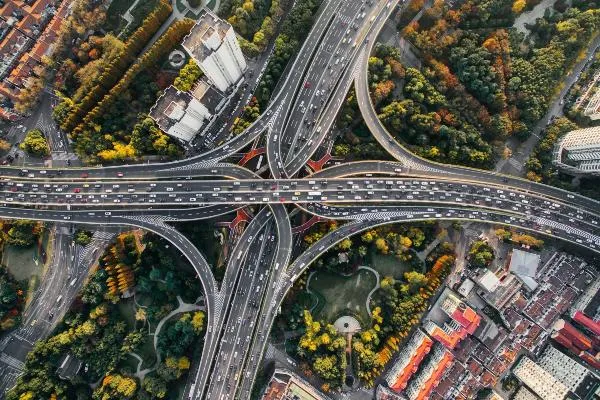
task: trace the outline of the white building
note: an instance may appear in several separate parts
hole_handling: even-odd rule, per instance
[[[540,255],[524,251],[515,248],[512,253],[509,267],[509,271],[517,276],[530,291],[534,291],[538,286],[536,279],[537,270],[539,266],[541,259]]]
[[[580,174],[600,174],[600,127],[592,127],[590,128],[580,129],[572,131],[563,136],[557,143],[554,149],[553,163],[558,167],[568,172]]]
[[[219,18],[208,9],[204,9],[199,15],[197,22],[183,41],[182,46],[197,63],[206,76],[220,91],[225,92],[230,88],[240,82],[247,67],[246,63],[232,26]]]
[[[516,393],[512,399],[515,400],[539,400],[539,397],[537,396],[532,392],[524,386],[523,386],[519,388],[519,389]]]
[[[590,374],[587,368],[577,362],[572,358],[551,346],[547,346],[539,360],[539,365],[545,370],[554,376],[558,380],[564,384],[573,393]]]
[[[534,362],[528,357],[524,356],[513,370],[513,372],[517,378],[533,391],[538,396],[545,400],[563,400],[569,392],[568,388],[551,374],[539,365]]]
[[[155,104],[150,110],[149,116],[155,121],[160,129],[167,134],[185,143],[189,142],[200,132],[206,129],[214,120],[215,116],[222,107],[225,99],[223,95],[213,88],[206,82],[201,79],[190,92],[182,92],[173,86],[169,86],[157,100]]]

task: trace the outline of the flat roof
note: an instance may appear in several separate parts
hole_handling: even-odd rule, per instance
[[[512,254],[510,263],[509,270],[517,275],[522,276],[526,276],[531,278],[535,278],[540,261],[540,255],[520,250],[521,249],[514,249]]]

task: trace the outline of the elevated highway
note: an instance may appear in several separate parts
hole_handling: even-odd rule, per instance
[[[247,399],[266,344],[269,330],[282,300],[297,278],[315,259],[344,238],[375,226],[395,222],[441,219],[478,221],[511,226],[560,239],[595,253],[600,253],[600,202],[555,188],[511,177],[474,169],[440,164],[419,158],[398,143],[379,121],[369,95],[366,63],[380,29],[398,4],[398,0],[330,1],[323,3],[314,25],[284,81],[263,114],[244,132],[211,151],[189,159],[168,163],[76,169],[0,168],[0,217],[89,224],[113,224],[142,227],[163,236],[182,252],[196,270],[206,297],[208,321],[203,353],[186,389],[186,399]],[[294,178],[326,138],[352,82],[355,82],[359,106],[367,125],[380,144],[396,158],[398,162],[369,161],[345,164],[329,168],[302,179]],[[231,253],[223,283],[218,286],[203,255],[182,235],[170,226],[168,222],[207,219],[225,214],[249,205],[261,208],[248,226]],[[293,238],[286,206],[295,206],[320,217],[346,221],[339,229],[326,235],[290,264]],[[262,179],[247,169],[220,162],[260,137],[266,130],[268,164],[274,179]]]

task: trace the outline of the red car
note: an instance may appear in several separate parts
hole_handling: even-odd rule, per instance
[[[306,81],[304,85],[304,88],[310,88],[311,85],[310,82]]]
[[[81,189],[80,188],[76,188],[72,191],[75,193],[80,193],[81,191]]]
[[[89,176],[89,174],[85,172],[81,174],[81,178],[88,178]]]

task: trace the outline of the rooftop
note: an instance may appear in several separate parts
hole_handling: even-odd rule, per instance
[[[262,400],[328,400],[329,398],[317,390],[308,383],[292,372],[284,369],[276,369],[268,385],[262,398]]]
[[[196,23],[184,40],[182,44],[185,49],[197,60],[202,61],[211,53],[217,49],[223,41],[228,30],[232,29],[231,25],[214,14],[209,10],[205,8],[198,14],[198,18]]]
[[[540,256],[537,254],[524,251],[518,249],[514,249],[512,253],[509,269],[510,271],[520,277],[526,276],[524,277],[534,278],[536,277],[537,269],[540,263]]]

